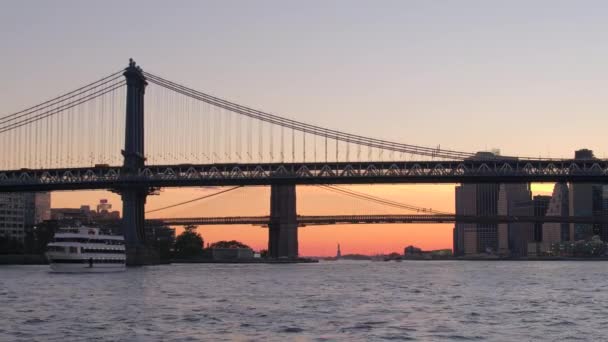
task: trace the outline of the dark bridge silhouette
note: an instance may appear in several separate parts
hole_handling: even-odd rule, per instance
[[[307,217],[296,214],[296,185],[307,184],[441,183],[608,182],[608,160],[586,160],[507,157],[426,147],[387,141],[320,127],[260,111],[203,93],[144,71],[131,60],[127,68],[73,91],[21,111],[0,117],[0,142],[5,152],[0,158],[0,192],[106,189],[119,193],[123,203],[123,229],[127,243],[129,264],[142,264],[150,261],[150,252],[144,245],[145,202],[148,195],[163,187],[223,186],[230,185],[267,185],[271,187],[270,216],[260,218],[202,218],[191,224],[263,224],[269,227],[269,256],[295,258],[298,254],[297,228],[302,225],[352,223],[468,222],[466,217],[361,216]],[[491,218],[501,222],[515,218]],[[575,221],[583,218],[568,218]]]

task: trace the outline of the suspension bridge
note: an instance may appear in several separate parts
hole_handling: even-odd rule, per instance
[[[308,184],[443,183],[607,182],[608,160],[548,159],[500,156],[419,146],[377,139],[326,128],[257,110],[201,92],[143,70],[131,60],[128,67],[63,95],[0,118],[0,143],[6,152],[0,155],[0,192],[106,189],[119,193],[123,203],[123,226],[131,264],[145,263],[146,249],[143,245],[146,197],[159,188],[168,187],[267,185],[271,187],[269,216],[263,218],[269,227],[269,254],[273,257],[298,257],[297,226],[306,222],[296,214],[296,185]],[[336,219],[332,222],[353,222],[361,219]]]

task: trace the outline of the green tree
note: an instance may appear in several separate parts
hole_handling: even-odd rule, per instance
[[[235,240],[230,240],[232,241],[219,241],[214,243],[210,245],[210,248],[250,248],[249,246],[240,242]]]
[[[29,247],[28,252],[35,254],[42,254],[45,252],[47,244],[53,239],[55,232],[59,229],[59,225],[57,221],[53,220],[44,221],[35,226],[31,232],[26,236],[26,243]]]
[[[203,252],[204,241],[200,234],[196,233],[196,226],[187,226],[184,231],[176,238],[175,245],[175,257],[184,259],[196,257],[201,256]]]

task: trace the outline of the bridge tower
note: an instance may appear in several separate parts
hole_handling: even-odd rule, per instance
[[[296,184],[273,184],[271,187],[271,194],[268,251],[269,256],[273,258],[287,257],[288,258],[298,258],[298,228],[296,208]]]
[[[144,98],[147,82],[142,70],[131,58],[128,65],[123,74],[126,79],[127,88],[126,107],[125,147],[122,153],[124,158],[121,177],[127,177],[137,175],[138,169],[144,167],[145,162],[144,151]],[[122,226],[127,250],[127,265],[138,265],[151,263],[150,252],[145,245],[145,204],[149,189],[145,187],[124,187],[119,190],[122,198],[123,206]]]

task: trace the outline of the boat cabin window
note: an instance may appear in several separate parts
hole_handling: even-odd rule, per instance
[[[124,245],[124,241],[120,240],[98,239],[81,238],[77,237],[57,237],[53,239],[53,242],[68,242],[89,243],[97,243],[109,245]]]
[[[94,253],[113,254],[124,254],[124,250],[114,249],[109,249],[89,248],[83,248],[82,251],[84,253]]]
[[[73,246],[69,247],[69,253],[78,253],[78,247],[74,247]]]
[[[60,246],[48,246],[47,249],[47,251],[52,252],[65,252],[65,251],[64,247]]]
[[[108,245],[123,245],[124,243],[124,241],[118,240],[105,240],[105,243]]]

